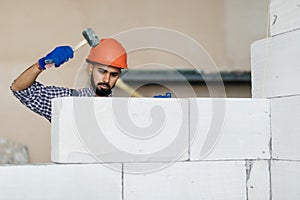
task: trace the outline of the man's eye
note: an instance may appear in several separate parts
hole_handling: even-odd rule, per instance
[[[100,72],[98,73],[105,73],[105,70],[101,69],[97,70]]]

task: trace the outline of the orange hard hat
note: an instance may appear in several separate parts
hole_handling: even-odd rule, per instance
[[[126,51],[122,45],[116,40],[112,38],[104,38],[106,39],[101,39],[100,43],[96,46],[91,49],[89,54],[87,58],[87,61],[94,62],[101,64],[107,65],[123,69],[127,69],[127,55]]]

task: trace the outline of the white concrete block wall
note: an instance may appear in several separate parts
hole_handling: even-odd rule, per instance
[[[247,161],[247,188],[248,200],[269,200],[271,197],[270,176],[270,161],[268,160],[258,160],[256,161]]]
[[[122,200],[122,181],[121,164],[114,164],[115,169],[121,169],[118,171],[113,170],[103,165],[98,164],[80,165],[56,165],[52,164],[50,165],[37,165],[15,166],[0,166],[0,186],[1,190],[0,195],[0,200],[21,200],[19,199],[28,200],[62,200],[71,199],[69,200],[82,199],[96,200],[103,199],[111,199]]]
[[[180,199],[222,199],[235,200],[268,199],[270,192],[268,165],[268,161],[258,160],[260,161],[202,161],[194,162],[188,161],[171,163],[169,166],[164,163],[151,163],[99,164],[58,164],[36,165],[14,166],[0,166],[0,182],[1,192],[0,199],[11,200],[58,199],[120,199],[124,200],[145,199],[163,199],[167,200]],[[153,165],[162,166],[166,166],[154,172],[148,173],[145,169],[153,168]],[[136,173],[130,170],[134,168],[139,169],[144,169],[143,173]]]
[[[190,160],[234,160],[257,159],[270,159],[270,101],[266,99],[226,99],[222,98],[214,99],[205,98],[183,99],[154,99],[118,98],[114,100],[110,99],[84,98],[61,98],[53,100],[52,143],[52,161],[60,163],[69,163],[76,162],[80,163],[97,162],[139,162],[188,160],[188,151],[190,146]],[[161,121],[166,121],[165,124],[157,123],[155,129],[162,131],[155,132],[153,128],[145,126],[151,118],[151,109],[160,104],[164,109],[163,113],[154,113],[152,118]],[[123,120],[128,124],[132,124],[132,120],[147,128],[132,130],[127,127],[128,132],[124,131],[124,124],[117,124]],[[132,139],[131,132],[137,132],[136,137],[143,137],[147,131],[155,133],[152,138],[145,140]],[[126,107],[131,100],[136,107]],[[115,117],[125,115],[118,121]],[[130,114],[123,115],[124,110]],[[76,119],[79,115],[82,119]],[[113,137],[115,133],[120,134]],[[122,105],[119,109],[117,105]]]
[[[285,199],[299,199],[300,195],[298,187],[300,178],[300,161],[258,160],[250,161],[201,161],[195,162],[187,161],[174,163],[153,173],[136,174],[132,173],[125,173],[134,165],[141,169],[147,169],[149,165],[156,163],[126,163],[123,167],[119,164],[104,165],[100,164],[63,164],[12,166],[0,166],[0,180],[1,194],[0,199],[10,200],[19,199],[29,200],[38,199],[118,199],[126,200],[143,199],[226,199],[234,200],[239,199],[251,200],[268,199],[278,200]]]
[[[277,98],[271,99],[271,112],[272,116],[271,120],[272,128],[272,138],[273,154],[273,158],[278,159],[292,160],[296,160],[300,161],[300,146],[299,148],[300,140],[300,122],[299,124],[300,118],[300,96],[290,96],[292,97]]]
[[[221,200],[228,199],[232,200],[243,199],[247,200],[246,185],[246,166],[244,161],[207,161],[203,162],[189,162],[175,163],[167,168],[154,173],[137,175],[135,174],[124,174],[124,200],[136,200],[171,199],[191,200],[200,199],[208,199]],[[133,164],[124,164],[124,171],[129,166]],[[139,165],[148,165],[144,163]]]
[[[190,137],[191,141],[190,160],[233,160],[256,159],[270,159],[270,101],[267,99],[241,99],[237,98],[233,99],[229,98],[224,99],[199,98],[195,99],[190,99]]]
[[[271,0],[270,7],[270,32],[271,36],[277,35],[280,34],[297,29],[300,29],[300,11],[299,0]]]
[[[300,81],[299,77],[300,71],[300,59],[299,55],[300,49],[300,30],[297,30],[273,37],[266,39],[261,40],[254,42],[251,46],[251,59],[252,81],[252,96],[255,98],[270,98],[274,97],[283,96],[295,95],[300,94]]]
[[[179,138],[182,143],[176,143],[175,147],[187,151],[182,155],[187,156],[190,149],[190,158],[185,156],[183,160],[176,160],[178,153],[171,151],[159,152],[159,156],[147,155],[142,159],[138,157],[125,157],[122,151],[119,156],[124,157],[114,157],[120,152],[105,152],[108,145],[99,140],[93,140],[97,146],[104,148],[100,152],[105,154],[108,162],[124,162],[123,175],[123,199],[130,199],[216,199],[257,199],[258,195],[262,199],[269,196],[269,170],[267,161],[256,159],[270,159],[270,99],[229,99],[219,98],[213,99],[205,98],[183,99],[132,99],[118,98],[114,99],[108,98],[104,99],[90,98],[61,98],[53,100],[52,145],[52,157],[54,162],[74,162],[85,163],[98,161],[89,158],[88,153],[89,147],[84,146],[85,135],[99,131],[106,137],[115,132],[119,126],[124,128],[124,124],[117,124],[118,120],[115,116],[128,118],[141,127],[149,127],[149,120],[163,114],[158,110],[150,111],[156,106],[161,106],[165,112],[160,121],[166,121],[163,129],[171,123],[166,133],[177,131],[171,142],[162,140],[164,144],[171,145]],[[204,158],[198,156],[206,142],[210,142],[215,133],[220,133],[208,152],[208,156]],[[110,144],[118,144],[119,137],[109,139]],[[148,148],[155,150],[159,147],[169,148],[165,146],[158,146],[154,144]],[[95,129],[89,122],[99,125]],[[129,113],[124,115],[124,110]],[[129,106],[130,102],[135,106]],[[211,133],[210,129],[216,132]],[[84,130],[81,135],[80,130]]]
[[[294,161],[272,161],[271,165],[272,175],[271,173],[272,187],[272,200],[281,200],[283,199],[296,200],[300,199],[299,184],[300,186],[300,162]]]
[[[271,104],[271,147],[272,159],[268,160],[270,167],[268,171],[270,176],[270,199],[274,200],[289,199],[300,199],[299,187],[300,161],[300,150],[299,146],[300,140],[300,128],[299,124],[300,114],[300,81],[299,77],[300,71],[300,59],[299,55],[300,49],[300,2],[297,0],[272,0],[270,8],[270,33],[272,37],[254,42],[251,46],[252,89],[252,94],[255,98],[259,97],[270,98]],[[261,166],[259,176],[263,177],[267,173],[263,173],[264,166]]]
[[[52,161],[59,163],[70,163],[109,162],[140,162],[163,161],[184,160],[188,160],[189,133],[188,114],[188,99],[134,98],[105,98],[68,97],[53,99],[52,132],[51,157]]]

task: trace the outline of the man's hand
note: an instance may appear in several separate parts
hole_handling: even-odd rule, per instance
[[[55,64],[55,67],[59,67],[62,64],[67,61],[74,56],[74,52],[72,48],[69,46],[60,46],[58,47],[57,47],[51,52],[44,57],[38,60],[40,61],[38,61],[40,68],[44,70],[46,69],[46,65],[53,64]]]

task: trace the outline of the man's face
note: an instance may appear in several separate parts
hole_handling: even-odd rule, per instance
[[[96,93],[96,96],[107,96],[111,93],[111,89],[115,86],[116,82],[120,76],[121,72],[122,71],[118,68],[105,65],[97,64],[89,64],[89,70],[91,77],[91,83]]]

